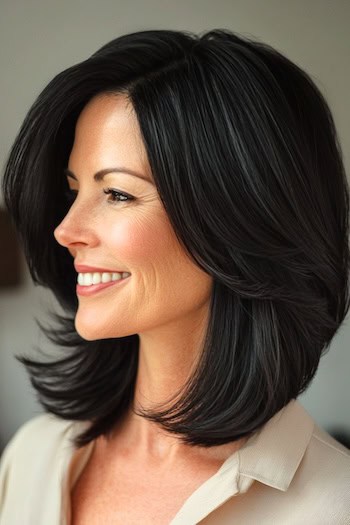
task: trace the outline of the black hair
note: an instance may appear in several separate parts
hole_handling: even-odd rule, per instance
[[[99,93],[125,93],[135,110],[156,186],[177,238],[194,262],[213,278],[209,321],[198,365],[181,392],[160,410],[141,410],[139,414],[177,436],[184,443],[208,447],[235,441],[256,431],[291,400],[305,390],[314,376],[320,360],[349,310],[349,190],[333,116],[323,95],[309,75],[271,46],[222,28],[196,35],[188,31],[152,30],[135,32],[115,38],[85,60],[57,74],[41,92],[27,114],[7,159],[3,182],[5,202],[17,227],[34,284],[50,288],[66,314],[51,312],[57,325],[39,326],[60,349],[62,356],[41,361],[24,355],[15,357],[26,367],[43,409],[63,419],[89,421],[88,427],[74,440],[78,448],[101,435],[108,435],[132,403],[138,363],[139,335],[134,333],[126,337],[86,341],[75,331],[74,320],[77,308],[76,275],[71,254],[54,240],[53,231],[68,211],[67,180],[63,175],[73,143],[76,121],[86,102]]]

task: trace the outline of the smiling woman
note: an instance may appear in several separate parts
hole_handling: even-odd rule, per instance
[[[128,34],[112,40],[86,60],[58,74],[42,92],[30,110],[10,152],[3,184],[6,203],[20,234],[33,281],[51,288],[67,315],[53,314],[58,327],[41,327],[63,354],[57,360],[17,356],[26,367],[46,413],[25,424],[8,444],[0,468],[0,525],[17,523],[89,525],[100,523],[184,524],[345,524],[350,510],[348,497],[350,458],[347,450],[318,427],[296,399],[315,376],[321,355],[325,353],[349,310],[349,190],[333,119],[325,98],[305,72],[271,47],[225,30],[213,30],[198,36],[188,32],[157,30]],[[25,504],[17,505],[25,493]]]
[[[177,334],[177,352],[169,347],[167,353],[173,362],[174,371],[181,369],[175,361],[174,356],[180,361],[189,360],[199,349],[193,344],[194,334],[185,336],[189,328],[193,330],[203,329],[202,324],[207,315],[212,278],[192,262],[177,240],[155,186],[150,175],[136,176],[151,173],[135,114],[126,95],[103,95],[92,97],[80,114],[76,124],[74,141],[69,157],[69,168],[63,171],[68,175],[70,188],[77,192],[77,196],[64,218],[53,232],[57,242],[67,249],[75,263],[76,270],[81,265],[90,267],[88,273],[80,272],[79,276],[84,285],[78,284],[76,290],[79,300],[79,306],[75,318],[76,331],[86,340],[91,340],[123,337],[138,333],[140,340],[140,348],[146,357],[160,355],[169,344],[169,336]],[[102,279],[101,268],[112,277],[108,284],[96,284]],[[127,168],[118,170],[107,168],[97,171],[100,165],[115,166],[118,162]],[[168,333],[166,341],[158,335],[162,326],[167,327]],[[164,385],[164,400],[172,392]],[[112,280],[115,273],[121,273],[124,279]],[[82,297],[94,297],[94,301],[83,301]],[[174,274],[181,277],[174,280]]]

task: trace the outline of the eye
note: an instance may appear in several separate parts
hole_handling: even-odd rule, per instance
[[[108,188],[102,191],[107,195],[111,195],[111,199],[108,200],[109,203],[115,204],[119,202],[134,200],[132,196],[111,188]],[[75,189],[67,188],[64,193],[65,199],[67,203],[72,204],[76,198],[78,194],[78,190],[73,190]]]
[[[129,201],[134,199],[135,198],[130,195],[126,194],[119,191],[111,188],[106,188],[108,189],[103,190],[105,194],[109,195],[113,198],[107,201],[113,204],[119,202]]]

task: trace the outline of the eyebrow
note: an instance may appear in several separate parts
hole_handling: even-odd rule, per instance
[[[131,175],[142,179],[153,184],[153,182],[145,175],[124,167],[115,167],[111,168],[107,168],[100,170],[94,174],[93,179],[97,182],[102,181],[105,176],[109,173],[123,173]],[[64,169],[64,174],[69,177],[75,179],[73,180],[78,180],[73,172],[67,168]]]

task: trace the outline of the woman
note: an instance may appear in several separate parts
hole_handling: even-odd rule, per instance
[[[57,327],[41,327],[60,348],[60,358],[41,361],[22,356],[18,358],[28,369],[45,412],[22,426],[7,446],[1,465],[0,524],[61,524],[245,524],[348,523],[350,458],[347,449],[318,427],[296,399],[310,383],[325,352],[349,310],[349,192],[332,115],[323,96],[307,74],[271,47],[225,30],[213,30],[198,36],[188,32],[157,30],[127,34],[108,43],[88,59],[58,74],[39,96],[27,116],[13,146],[6,167],[3,186],[6,203],[18,228],[34,282],[51,288],[67,315],[56,315]]]

